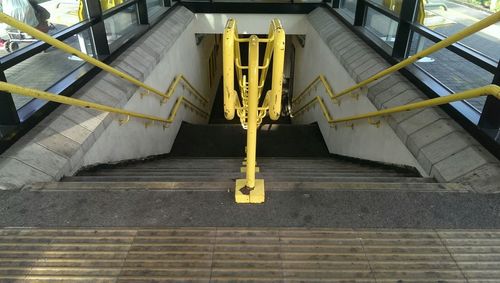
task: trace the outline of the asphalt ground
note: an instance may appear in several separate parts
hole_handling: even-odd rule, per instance
[[[54,192],[32,191],[0,191],[0,227],[128,227],[132,226],[145,227],[153,226],[184,227],[324,227],[347,228],[444,228],[448,229],[471,228],[500,228],[500,194],[457,193],[382,191],[309,191],[305,188],[299,191],[267,192],[265,203],[260,205],[235,204],[233,192],[173,191],[63,191]]]

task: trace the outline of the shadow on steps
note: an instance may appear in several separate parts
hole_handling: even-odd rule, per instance
[[[238,124],[218,124],[198,125],[183,123],[174,143],[170,156],[205,157],[245,157],[244,151],[246,144],[246,131]],[[273,124],[264,124],[259,127],[257,142],[257,157],[328,157],[329,153],[317,124],[307,125]]]

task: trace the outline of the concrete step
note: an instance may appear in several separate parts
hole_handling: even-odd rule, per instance
[[[237,175],[233,176],[220,177],[212,176],[170,176],[166,177],[160,176],[81,176],[65,177],[61,180],[64,182],[121,182],[127,181],[146,182],[180,181],[203,181],[208,182],[231,181],[237,178],[243,178],[243,175]],[[383,182],[406,183],[431,183],[436,181],[432,178],[400,177],[364,177],[360,176],[352,177],[334,177],[336,176],[317,177],[311,178],[311,176],[268,176],[262,175],[266,181],[296,181],[301,182],[318,181],[341,182]],[[260,178],[258,174],[256,178]]]
[[[210,172],[202,171],[196,171],[194,172],[190,170],[182,171],[162,171],[144,170],[136,171],[132,170],[128,171],[119,170],[119,169],[117,170],[103,170],[96,172],[89,172],[80,174],[77,176],[114,176],[119,177],[123,176],[150,177],[184,177],[188,178],[191,176],[202,177],[225,178],[229,177],[240,178],[245,174],[238,171],[214,171]],[[268,178],[274,178],[276,177],[285,178],[292,175],[296,178],[310,178],[312,179],[317,178],[340,177],[415,177],[411,174],[391,172],[362,172],[350,171],[344,172],[340,171],[336,172],[319,172],[285,171],[277,172],[273,170],[269,171],[261,170],[260,173],[257,173],[257,177]]]
[[[235,181],[205,182],[71,182],[58,182],[38,183],[26,187],[23,189],[38,191],[76,191],[95,190],[99,191],[114,190],[145,190],[200,191],[234,191]],[[421,192],[447,192],[462,193],[469,192],[468,188],[460,184],[454,183],[394,183],[372,182],[352,182],[348,183],[334,182],[307,182],[265,181],[266,191],[300,191],[317,190],[332,191],[343,190],[366,191],[398,191]]]
[[[233,173],[240,173],[240,167],[224,168],[130,168],[124,167],[126,168],[112,168],[93,171],[83,171],[78,175],[90,175],[100,173],[105,173],[114,174],[122,172],[123,175],[132,174],[159,174],[163,173],[168,174],[223,174],[228,172]],[[304,168],[272,168],[261,166],[259,166],[261,172],[267,173],[286,174],[294,174],[298,173],[303,175],[306,174],[347,174],[351,173],[368,174],[397,174],[411,176],[415,176],[415,174],[410,172],[401,172],[389,170],[374,169],[374,170],[369,169],[347,168],[322,169]]]
[[[163,227],[143,228],[139,227],[117,228],[116,227],[78,228],[55,227],[49,229],[23,228],[0,228],[0,281],[9,282],[33,281],[40,282],[250,282],[258,281],[279,282],[500,282],[499,266],[500,234],[499,229],[467,230],[405,229],[376,229],[290,228],[269,227],[263,228],[228,227],[187,227],[183,228]]]

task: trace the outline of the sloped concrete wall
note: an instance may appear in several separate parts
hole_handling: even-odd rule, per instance
[[[500,162],[479,144],[453,120],[438,107],[426,109],[396,114],[382,120],[381,129],[377,129],[364,121],[356,122],[353,129],[339,126],[337,130],[323,126],[322,130],[332,152],[378,161],[394,162],[383,156],[400,155],[402,164],[411,165],[411,159],[415,160],[416,166],[420,171],[433,177],[442,182],[461,182],[480,192],[500,191]],[[322,73],[326,75],[335,91],[340,91],[375,74],[389,66],[385,61],[335,17],[323,8],[319,8],[308,14],[308,20],[313,29],[307,34],[306,45],[303,54],[313,51],[305,49],[318,48],[313,38],[318,36],[330,52],[323,50],[316,56],[309,56],[307,60],[311,61],[307,67],[296,61],[296,69],[308,70],[297,74],[295,90],[300,91],[316,76]],[[363,90],[359,102],[348,96],[341,99],[341,107],[332,106],[330,99],[325,99],[334,117],[342,117],[395,106],[427,99],[425,95],[418,90],[398,72],[373,83]],[[294,122],[307,122],[324,119],[317,107],[301,118],[296,118]],[[411,156],[403,151],[398,143],[403,144]],[[329,66],[323,63],[327,57],[331,57]],[[307,69],[316,67],[313,72]]]
[[[60,106],[0,157],[0,189],[9,189],[18,188],[31,183],[58,180],[65,175],[70,175],[86,165],[136,158],[143,158],[153,154],[168,153],[177,133],[181,120],[196,123],[205,123],[208,119],[182,107],[175,122],[164,131],[162,125],[151,125],[146,129],[142,121],[134,119],[120,127],[117,115],[76,107]],[[213,96],[217,83],[208,87],[208,55],[212,49],[207,47],[213,44],[213,38],[208,37],[197,47],[193,30],[194,14],[183,7],[178,7],[111,64],[119,69],[128,73],[154,87],[165,92],[176,75],[183,74],[203,94]],[[177,97],[184,95],[192,101],[198,104],[197,100],[180,87],[166,104],[160,106],[158,96],[151,94],[141,99],[137,87],[115,76],[102,72],[72,97],[107,105],[163,117],[167,117]],[[210,102],[203,107],[210,113],[213,97],[210,97]]]
[[[387,123],[382,123],[378,128],[363,121],[354,123],[354,128],[350,127],[352,123],[339,124],[336,128],[330,127],[317,104],[313,111],[309,111],[295,117],[292,122],[300,124],[307,124],[317,121],[330,152],[336,154],[392,164],[403,165],[416,168],[424,175],[428,175],[419,165],[417,161]],[[302,91],[320,74],[324,74],[331,85],[334,92],[339,92],[349,86],[354,84],[354,81],[338,59],[334,56],[313,27],[309,25],[305,47],[303,49],[294,37],[293,43],[296,51],[295,61],[296,65],[294,85],[295,95]],[[331,114],[335,117],[343,117],[357,113],[364,113],[370,111],[376,111],[376,109],[366,96],[360,95],[358,99],[350,98],[343,99],[340,106],[332,103],[325,89],[321,84],[317,84],[315,88],[301,99],[294,108],[298,109],[318,95],[322,97]]]

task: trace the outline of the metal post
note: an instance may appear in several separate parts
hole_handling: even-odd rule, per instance
[[[249,49],[248,83],[248,119],[247,142],[247,163],[246,178],[247,180],[246,185],[248,189],[253,190],[255,186],[255,177],[256,155],[257,126],[258,98],[259,71],[258,67],[259,57],[259,46],[258,37],[254,35],[250,36]]]
[[[411,25],[414,20],[416,16],[418,1],[420,0],[407,0],[402,2],[401,12],[400,13],[400,19],[397,31],[392,53],[392,57],[399,58],[404,58],[406,57],[409,46],[411,34]]]
[[[137,3],[137,11],[138,21],[140,25],[148,25],[149,23],[147,5],[146,0],[139,0]]]
[[[340,0],[332,0],[331,4],[332,6],[332,8],[339,8],[340,6]]]
[[[256,35],[252,35],[249,40],[248,79],[248,97],[247,120],[247,135],[246,158],[246,179],[236,179],[235,196],[236,203],[263,203],[265,199],[264,184],[264,179],[255,179],[256,169],[256,157],[257,135],[258,98],[259,70],[259,40]]]
[[[103,19],[102,18],[102,11],[101,6],[99,0],[85,0],[85,6],[87,13],[88,18],[95,18],[99,21],[90,28],[92,40],[94,46],[96,50],[96,57],[102,56],[106,56],[110,54],[110,51],[106,35],[106,31]]]
[[[164,7],[171,7],[172,5],[172,1],[170,0],[163,0],[163,3]]]
[[[478,126],[486,132],[491,136],[498,142],[500,138],[500,100],[492,96],[488,96],[485,103],[479,122]],[[497,70],[493,80],[493,84],[500,85],[500,62],[497,66]]]
[[[20,123],[17,111],[11,94],[4,92],[0,92],[0,126],[7,126],[16,125]],[[6,78],[3,70],[0,74],[0,81],[6,82]]]
[[[366,12],[366,8],[365,1],[363,0],[358,0],[356,6],[354,22],[354,26],[361,26],[364,24],[364,20]]]

